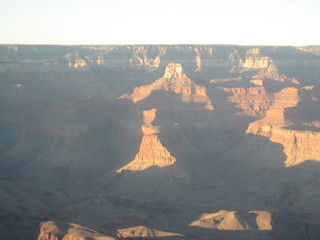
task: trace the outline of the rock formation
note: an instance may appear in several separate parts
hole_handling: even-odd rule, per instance
[[[253,49],[249,49],[246,53],[246,58],[244,64],[243,62],[243,66],[244,70],[248,70],[263,69],[269,67],[269,66],[271,63],[271,59],[267,56],[261,56],[259,48],[251,48]]]
[[[113,237],[154,238],[195,240],[202,239],[317,239],[319,235],[320,158],[319,149],[320,120],[319,115],[320,58],[318,46],[300,48],[268,46],[253,47],[228,45],[173,45],[69,46],[0,45],[0,238],[8,240],[24,239],[55,240],[103,239]],[[66,222],[43,222],[39,236],[33,236],[43,219],[62,220]],[[212,207],[216,209],[198,219],[199,212]],[[175,236],[155,229],[181,233],[187,236]],[[247,211],[238,209],[260,209],[263,211]],[[125,92],[127,100],[118,99]],[[69,222],[80,223],[83,227]],[[299,79],[300,87],[294,79]]]
[[[80,53],[76,53],[74,54],[68,53],[65,57],[68,61],[68,66],[70,67],[79,68],[86,67],[87,65],[87,64],[86,60],[82,59],[79,54]]]
[[[160,62],[161,61],[159,56],[153,59],[150,59],[145,56],[142,57],[144,58],[138,57],[140,56],[136,56],[132,58],[131,57],[130,62],[131,66],[135,66],[134,67],[138,66],[146,68],[147,71],[152,71],[158,68],[159,68]]]
[[[231,93],[232,95],[228,97],[228,101],[236,104],[237,107],[242,109],[242,112],[237,112],[237,114],[242,115],[246,115],[254,117],[261,117],[265,116],[266,111],[268,110],[272,102],[272,96],[266,92],[265,88],[263,87],[254,87],[250,88],[223,88],[224,92]]]
[[[144,68],[149,72],[153,71],[159,68],[161,61],[161,55],[165,54],[165,49],[162,49],[160,48],[157,53],[157,56],[153,57],[148,57],[148,50],[143,46],[136,46],[132,48],[133,52],[133,57],[131,57],[129,61],[131,67],[142,68]]]
[[[153,166],[161,167],[165,167],[171,165],[172,165],[176,162],[176,158],[172,156],[168,150],[162,145],[157,135],[159,128],[152,125],[152,123],[156,117],[156,113],[157,109],[152,109],[147,111],[143,111],[144,119],[144,123],[142,126],[143,135],[142,140],[139,151],[134,160],[116,171],[119,173],[125,170],[128,171],[141,171]]]
[[[197,72],[201,71],[202,64],[201,63],[201,58],[198,48],[195,48],[194,50],[196,54],[195,59],[196,63],[196,67],[195,71]]]
[[[283,82],[286,81],[296,84],[300,84],[298,80],[295,78],[290,78],[283,74],[280,74],[276,66],[272,63],[266,68],[264,68],[259,71],[256,75],[251,78],[256,79],[271,79],[277,81]]]
[[[117,230],[117,237],[122,238],[153,238],[168,237],[183,236],[182,234],[166,232],[154,229],[151,229],[144,226],[138,226],[134,227],[122,229]]]
[[[258,86],[263,86],[264,84],[263,85],[263,80],[251,80],[250,82]]]
[[[211,214],[202,214],[200,218],[189,225],[190,226],[196,226],[200,227],[221,230],[272,230],[271,219],[272,221],[271,213],[264,211],[247,211],[249,212],[241,211],[230,211],[222,210],[218,212]]]
[[[296,165],[308,160],[313,160],[320,161],[320,149],[318,146],[320,139],[320,133],[318,132],[293,130],[289,128],[292,123],[285,118],[285,109],[297,106],[299,100],[298,89],[290,87],[292,88],[286,88],[277,93],[275,93],[273,103],[269,110],[266,113],[266,117],[260,120],[250,123],[246,132],[252,134],[259,135],[267,137],[270,141],[281,144],[287,157],[285,164],[287,167]]]
[[[133,94],[125,94],[119,98],[127,98],[131,99],[135,103],[140,101],[148,97],[153,91],[160,90],[171,91],[179,94],[184,102],[190,102],[201,103],[205,104],[205,108],[211,111],[213,110],[213,106],[211,101],[207,95],[207,91],[205,87],[199,86],[191,81],[183,72],[181,64],[177,63],[171,63],[166,67],[165,72],[163,77],[157,80],[153,83],[149,85],[146,85],[134,88]]]
[[[271,59],[267,56],[262,56],[260,53],[260,49],[258,48],[253,48],[246,51],[245,58],[243,61],[241,58],[238,51],[234,50],[229,56],[230,61],[234,64],[231,70],[232,73],[241,73],[247,71],[251,71],[263,69],[268,68],[271,63],[272,63]]]
[[[246,56],[244,61],[239,57],[237,52],[235,52],[228,57],[234,65],[230,72],[237,73],[242,73],[248,71],[254,71],[259,70],[257,74],[252,77],[254,80],[257,79],[269,79],[282,82],[287,81],[296,84],[300,84],[296,78],[290,78],[283,74],[280,74],[272,59],[268,56],[261,55],[261,50],[258,48],[253,48],[246,51]]]
[[[47,221],[49,222],[44,222],[40,224],[40,232],[38,236],[37,240],[82,240],[86,239],[99,240],[115,240],[114,238],[101,234],[96,231],[80,225],[72,223],[57,222],[51,221]]]

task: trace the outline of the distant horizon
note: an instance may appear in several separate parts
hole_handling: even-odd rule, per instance
[[[305,47],[320,46],[320,42],[319,44],[303,45],[269,45],[249,44],[210,44],[204,43],[205,44],[198,43],[200,44],[186,43],[176,43],[178,44],[171,43],[147,44],[142,44],[138,43],[132,44],[48,44],[44,43],[34,44],[30,43],[26,44],[22,43],[0,43],[0,46],[232,46],[249,47],[253,46],[260,47]]]

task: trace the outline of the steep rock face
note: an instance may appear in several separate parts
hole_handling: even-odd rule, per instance
[[[296,84],[300,84],[296,78],[290,78],[283,74],[280,74],[272,59],[268,56],[262,56],[259,48],[253,48],[246,51],[246,56],[244,61],[240,58],[237,52],[235,52],[228,58],[233,62],[234,66],[231,70],[232,73],[241,73],[249,71],[254,71],[258,70],[260,71],[251,78],[255,79],[270,79],[283,82],[286,81]]]
[[[190,102],[201,103],[205,104],[205,108],[211,111],[213,110],[213,106],[211,101],[207,95],[207,91],[205,87],[200,86],[192,82],[183,72],[181,64],[177,63],[171,63],[166,67],[165,72],[163,77],[157,80],[153,83],[149,85],[146,85],[135,88],[132,94],[125,94],[119,98],[127,98],[131,99],[135,103],[140,101],[148,97],[152,92],[156,90],[160,90],[171,91],[180,95],[183,102]]]
[[[124,170],[131,171],[141,171],[146,169],[152,166],[163,167],[167,166],[172,165],[176,162],[176,158],[172,156],[168,150],[162,145],[156,133],[159,131],[158,127],[151,125],[156,116],[157,109],[151,109],[147,111],[143,111],[144,119],[144,123],[142,126],[142,130],[144,134],[142,140],[139,151],[134,160],[123,167],[117,170],[118,174]]]
[[[236,50],[229,55],[230,60],[234,65],[231,70],[232,73],[241,73],[241,72],[257,70],[268,68],[268,67],[272,61],[271,60],[268,56],[261,56],[259,48],[253,48],[246,51],[245,58],[243,61],[241,58],[238,51]]]
[[[284,153],[288,156],[284,164],[288,167],[293,166],[301,163],[307,160],[313,160],[320,161],[320,150],[319,146],[320,138],[320,132],[304,131],[291,130],[280,128],[274,128],[270,130],[270,135],[269,139],[273,142],[280,143],[284,148]]]
[[[271,79],[282,82],[287,81],[296,84],[300,84],[298,80],[295,78],[290,78],[283,74],[280,74],[276,66],[272,63],[268,66],[269,67],[260,70],[257,75],[256,75],[251,78],[256,79]]]
[[[236,103],[238,108],[240,108],[244,111],[240,112],[237,112],[237,114],[242,115],[246,115],[254,117],[261,117],[265,116],[266,111],[267,111],[272,103],[273,100],[271,95],[267,93],[264,87],[254,87],[250,88],[223,88],[224,92],[231,93],[232,95],[228,97],[228,101],[234,103]]]
[[[144,226],[136,226],[136,227],[121,229],[117,230],[117,237],[122,238],[144,238],[157,237],[155,238],[162,237],[166,237],[183,236],[182,234],[166,232],[154,229],[151,229]]]
[[[153,59],[150,59],[145,56],[142,57],[144,58],[138,57],[140,56],[136,56],[130,59],[130,63],[132,67],[143,67],[148,71],[152,71],[158,68],[159,68],[160,63],[161,61],[159,56]]]
[[[133,56],[134,57],[130,58],[130,63],[131,67],[136,67],[140,68],[142,67],[146,69],[148,71],[152,71],[160,67],[161,58],[160,57],[166,53],[166,50],[163,48],[158,49],[158,51],[152,55],[158,54],[154,57],[148,57],[148,49],[143,46],[136,46],[134,47],[133,48]]]
[[[49,222],[44,222],[40,224],[40,232],[38,236],[37,240],[81,240],[85,239],[100,240],[114,240],[114,238],[101,234],[94,230],[72,223],[57,222],[51,221],[47,221]]]
[[[194,50],[196,54],[195,59],[196,63],[196,67],[195,71],[197,72],[201,71],[202,63],[201,57],[199,52],[198,48],[195,48]]]
[[[266,113],[266,117],[262,119],[254,122],[250,124],[247,130],[247,133],[258,134],[266,136],[270,136],[268,131],[271,129],[271,126],[277,126],[282,127],[287,124],[284,115],[284,109],[287,108],[296,106],[299,100],[298,89],[294,88],[286,88],[273,95],[273,101],[272,105]]]
[[[159,139],[156,135],[144,135],[142,139],[141,145],[139,151],[134,160],[125,166],[117,170],[117,172],[122,172],[123,170],[132,171],[141,171],[146,169],[152,166],[163,167],[170,166],[168,165],[173,165],[176,161],[175,157],[171,156],[170,152],[162,145]]]
[[[239,211],[230,211],[222,210],[218,212],[211,214],[202,214],[200,218],[189,225],[190,226],[196,226],[200,227],[221,230],[272,230],[271,219],[272,221],[271,213],[264,211],[251,211],[247,212]]]
[[[277,93],[274,94],[274,103],[266,113],[266,117],[260,120],[250,123],[246,132],[252,134],[268,137],[270,141],[281,144],[287,157],[285,164],[288,167],[296,165],[308,160],[313,160],[320,161],[320,149],[318,145],[320,138],[320,132],[304,131],[289,129],[288,128],[291,124],[285,117],[285,108],[296,107],[299,101],[298,89],[294,88],[286,88]]]
[[[246,56],[245,62],[243,64],[243,68],[246,70],[251,70],[258,69],[267,68],[271,62],[271,59],[267,56],[261,56],[259,48],[252,48],[247,51]]]

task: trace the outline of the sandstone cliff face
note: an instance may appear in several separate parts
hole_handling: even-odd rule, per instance
[[[201,71],[202,63],[201,65],[202,61],[201,63],[201,58],[198,48],[195,48],[194,50],[196,54],[195,59],[196,63],[196,67],[195,71],[197,72]]]
[[[176,162],[176,158],[172,156],[168,150],[162,145],[156,133],[159,131],[158,127],[151,125],[156,116],[157,109],[151,109],[147,111],[143,111],[144,119],[144,123],[142,126],[143,135],[142,140],[139,151],[134,160],[116,171],[119,173],[125,170],[128,171],[141,171],[153,166],[161,167],[165,167],[171,165],[172,165]]]
[[[250,123],[246,132],[252,134],[268,137],[270,141],[281,144],[287,157],[285,164],[288,167],[296,165],[308,160],[313,160],[320,161],[320,149],[318,145],[320,138],[320,132],[304,131],[289,129],[292,123],[285,118],[285,109],[297,106],[299,100],[298,89],[294,88],[286,88],[277,93],[274,94],[274,101],[271,107],[266,113],[266,117],[260,120]]]
[[[256,75],[251,78],[256,79],[271,79],[277,81],[283,82],[286,81],[296,84],[300,84],[298,80],[295,78],[290,78],[283,74],[280,74],[276,66],[272,63],[268,66],[269,67],[260,70],[257,75]]]
[[[144,55],[143,57],[137,56],[134,57],[130,59],[130,63],[132,67],[143,67],[148,71],[152,71],[158,68],[159,68],[161,60],[159,56],[155,57],[154,59],[150,58],[146,58],[148,57]]]
[[[134,160],[125,166],[117,170],[117,172],[122,172],[123,170],[132,171],[141,171],[146,169],[152,166],[163,167],[170,166],[168,165],[173,165],[176,161],[175,157],[171,156],[170,152],[162,145],[159,139],[156,135],[144,135],[142,139],[141,145],[139,151]]]
[[[272,221],[271,213],[264,211],[250,211],[246,212],[242,211],[230,211],[222,210],[218,212],[211,214],[202,214],[200,218],[189,225],[190,226],[196,226],[200,227],[221,230],[272,230],[271,219]]]
[[[247,50],[244,61],[241,58],[237,50],[236,50],[232,53],[229,56],[229,58],[234,65],[231,70],[232,73],[241,73],[241,72],[257,70],[268,68],[271,63],[272,63],[271,59],[267,56],[261,56],[259,48],[254,48]]]
[[[234,103],[236,103],[236,107],[240,108],[243,110],[241,112],[237,112],[236,114],[241,115],[246,115],[254,117],[261,117],[265,116],[266,111],[270,108],[270,104],[271,106],[273,100],[271,94],[267,93],[264,87],[253,87],[251,88],[223,88],[224,91],[228,93],[233,94],[232,95],[228,97],[228,101]]]
[[[191,68],[196,71],[203,72],[209,68],[223,69],[223,71],[232,68],[234,72],[243,72],[245,64],[247,70],[258,70],[262,67],[266,68],[271,59],[258,53],[264,51],[267,56],[269,52],[274,55],[276,52],[277,59],[276,63],[277,67],[289,67],[310,66],[314,69],[320,66],[319,58],[311,57],[304,52],[317,53],[311,49],[318,49],[318,46],[306,47],[298,49],[292,47],[291,52],[295,51],[295,55],[283,55],[282,47],[265,47],[249,49],[247,56],[242,56],[241,52],[247,49],[247,47],[211,45],[135,45],[118,46],[116,45],[102,46],[29,46],[9,45],[7,46],[0,46],[0,59],[4,62],[0,66],[0,73],[6,70],[15,71],[24,71],[32,69],[35,72],[43,72],[44,70],[81,71],[91,71],[87,66],[100,67],[104,69],[112,70],[116,68],[131,69],[133,68],[144,69],[148,72],[154,71],[160,67],[164,67],[174,59],[182,64],[186,67]],[[81,56],[75,62],[75,56]],[[277,58],[281,54],[281,59]],[[27,69],[24,64],[28,65]]]
[[[49,222],[44,222],[40,224],[40,232],[38,236],[37,240],[82,240],[86,239],[99,240],[114,240],[114,238],[101,234],[94,230],[76,224],[60,222],[48,221]]]
[[[283,74],[280,74],[272,59],[268,56],[262,56],[259,48],[253,48],[246,51],[246,56],[244,61],[240,58],[237,52],[232,53],[229,58],[234,65],[231,70],[232,73],[241,73],[249,71],[254,71],[258,70],[260,71],[251,78],[255,79],[270,79],[283,82],[286,81],[296,84],[300,84],[296,78],[290,78]]]
[[[271,59],[267,56],[261,56],[259,48],[252,48],[254,49],[249,49],[246,54],[246,58],[244,63],[243,64],[243,68],[246,70],[252,70],[266,68],[270,65],[271,61]]]
[[[181,96],[182,101],[187,102],[203,103],[205,106],[205,108],[211,111],[213,110],[213,106],[211,101],[207,95],[207,91],[205,87],[200,86],[192,82],[183,72],[181,64],[177,63],[172,63],[167,66],[163,77],[157,80],[153,83],[149,85],[146,85],[135,88],[132,94],[125,94],[119,98],[127,98],[131,99],[135,103],[140,101],[148,97],[153,91],[160,90],[171,91],[176,93]]]
[[[122,238],[155,238],[166,237],[183,236],[182,234],[166,232],[154,229],[151,229],[144,226],[136,226],[136,227],[121,229],[117,230],[117,237]]]

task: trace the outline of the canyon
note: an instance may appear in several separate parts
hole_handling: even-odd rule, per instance
[[[320,194],[320,123],[320,59],[318,46],[297,47],[212,45],[162,45],[58,46],[0,45],[0,236],[4,239],[72,240],[93,239],[259,239],[264,240],[297,239],[318,239],[320,235],[320,208],[318,202]]]

